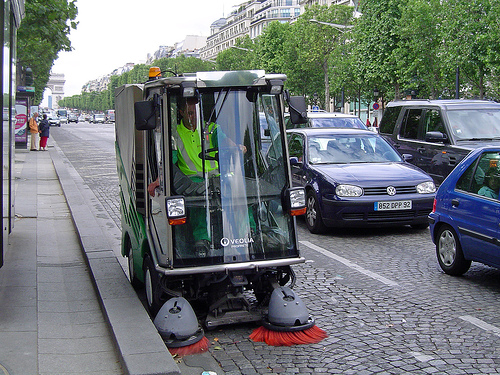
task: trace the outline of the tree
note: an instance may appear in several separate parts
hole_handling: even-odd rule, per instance
[[[444,85],[442,73],[444,64],[440,52],[442,41],[442,37],[439,31],[441,23],[441,0],[413,0],[401,6],[401,17],[398,24],[399,43],[393,51],[394,61],[396,62],[398,80],[406,90],[417,90],[420,97],[436,97],[442,94]]]
[[[458,0],[442,0],[443,6],[446,10],[443,21],[443,38],[445,42],[443,46],[443,56],[446,60],[450,68],[456,66],[460,68],[461,77],[465,77],[470,95],[477,95],[480,99],[485,96],[489,78],[494,71],[498,69],[500,42],[500,36],[498,23],[499,9],[499,0],[476,0],[472,1]],[[492,90],[498,94],[498,88]]]
[[[229,48],[221,52],[217,55],[216,62],[217,70],[248,70],[255,69],[255,58],[254,43],[248,35],[237,40],[233,48]]]
[[[400,79],[399,72],[396,68],[397,64],[395,51],[400,45],[400,36],[398,30],[401,14],[402,4],[406,4],[407,0],[387,0],[383,1],[375,0],[363,0],[359,8],[363,15],[357,20],[353,34],[354,38],[352,44],[358,66],[358,74],[364,81],[366,85],[372,89],[376,87],[383,92],[388,93],[392,91],[395,97],[399,99],[399,83]]]
[[[330,91],[329,68],[331,62],[341,64],[343,46],[346,44],[347,32],[345,26],[350,26],[353,20],[353,8],[341,5],[324,6],[314,5],[316,6],[307,7],[305,11],[292,26],[295,39],[298,43],[296,51],[299,62],[303,62],[307,65],[312,65],[323,73],[323,81],[325,93],[325,108],[330,111]],[[345,27],[334,27],[325,23],[341,25]],[[311,20],[319,21],[324,23],[311,22]],[[332,60],[332,56],[337,57]]]
[[[290,34],[290,24],[277,21],[273,21],[266,26],[262,33],[257,39],[255,45],[256,64],[259,69],[262,69],[269,73],[284,73],[285,61],[287,55],[286,46],[286,41]]]
[[[52,66],[60,51],[71,51],[71,43],[68,37],[71,29],[76,29],[77,25],[74,21],[77,15],[76,0],[26,0],[25,5],[26,15],[17,32],[18,39],[17,44],[18,70],[29,67],[33,70],[35,92],[34,103],[36,104],[40,103],[43,97],[43,93],[49,79]]]

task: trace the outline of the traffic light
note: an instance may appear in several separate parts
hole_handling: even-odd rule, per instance
[[[25,86],[33,86],[34,84],[33,72],[31,68],[27,67],[26,69],[25,67]]]

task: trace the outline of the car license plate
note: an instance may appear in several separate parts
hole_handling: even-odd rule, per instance
[[[412,209],[412,201],[410,200],[403,200],[405,201],[401,201],[379,202],[375,202],[374,205],[374,210],[377,211],[398,210],[407,210]]]

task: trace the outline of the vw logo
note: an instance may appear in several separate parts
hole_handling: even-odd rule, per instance
[[[394,196],[396,193],[396,188],[392,186],[388,186],[390,187],[386,187],[388,188],[386,189],[389,196]]]

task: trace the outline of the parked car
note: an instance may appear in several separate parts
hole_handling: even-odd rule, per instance
[[[325,128],[350,128],[367,129],[366,125],[355,115],[346,114],[338,112],[307,112],[308,122],[303,124],[293,124],[291,123],[289,114],[285,114],[285,123],[287,129],[300,128],[320,127]]]
[[[437,185],[441,184],[446,177],[467,154],[475,148],[487,145],[500,145],[500,103],[481,100],[408,100],[389,103],[381,120],[379,131],[400,153],[411,154],[413,158],[410,162],[416,165],[431,175]]]
[[[292,165],[292,185],[305,187],[307,207],[305,221],[308,228],[312,233],[321,233],[329,227],[353,227],[407,225],[421,229],[428,227],[427,217],[431,210],[436,189],[432,178],[414,165],[407,163],[395,149],[381,136],[371,131],[359,129],[321,128],[295,129],[287,131],[289,153]]]
[[[56,126],[60,127],[61,126],[61,122],[59,117],[57,115],[53,114],[49,114],[47,118],[50,126]]]
[[[105,123],[105,115],[103,114],[94,114],[92,118],[92,123]]]
[[[472,261],[480,262],[500,269],[500,202],[498,198],[500,183],[500,146],[479,148],[473,151],[451,172],[438,189],[433,209],[429,216],[431,238],[436,246],[436,253],[439,265],[444,272],[451,275],[460,275],[468,271]]]
[[[78,123],[78,116],[76,114],[70,113],[68,116],[68,123],[75,122],[73,123]]]

